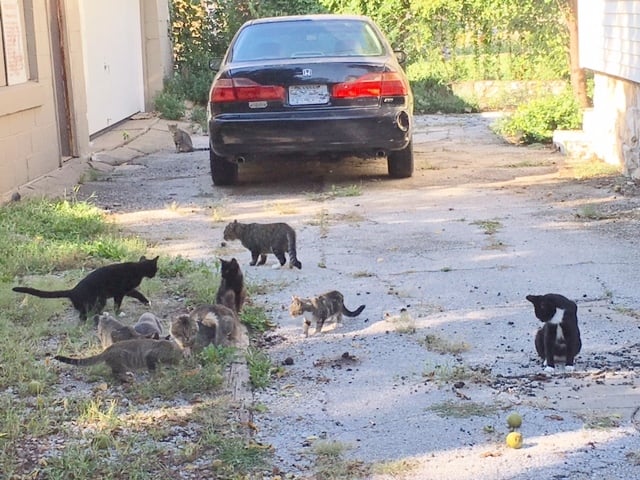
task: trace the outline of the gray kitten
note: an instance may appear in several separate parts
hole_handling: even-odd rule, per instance
[[[158,363],[171,364],[177,364],[183,357],[183,351],[177,343],[169,340],[157,340],[141,338],[116,342],[99,354],[84,358],[74,358],[58,355],[54,357],[58,361],[78,366],[89,366],[104,362],[110,367],[114,376],[123,381],[128,381],[127,372],[131,370],[138,370],[146,368],[150,371],[154,371]]]

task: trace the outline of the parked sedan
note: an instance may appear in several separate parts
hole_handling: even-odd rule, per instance
[[[402,52],[395,53],[382,32],[370,18],[362,16],[324,15],[309,15],[265,18],[247,22],[236,33],[223,59],[215,65],[217,72],[210,90],[208,129],[209,133],[211,174],[215,185],[230,185],[238,180],[238,164],[245,161],[258,160],[266,154],[294,154],[303,161],[306,155],[354,155],[369,158],[387,158],[389,176],[397,178],[411,177],[413,170],[412,130],[413,98],[409,83],[399,61],[404,56]]]

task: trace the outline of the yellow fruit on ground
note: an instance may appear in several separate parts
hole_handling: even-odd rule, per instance
[[[516,413],[511,413],[507,418],[507,422],[509,427],[512,428],[519,428],[522,424],[522,418],[520,414]]]
[[[523,438],[521,433],[519,432],[511,432],[507,435],[506,439],[506,443],[509,447],[517,449],[521,448],[523,443]]]

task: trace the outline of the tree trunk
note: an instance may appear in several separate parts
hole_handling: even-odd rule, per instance
[[[585,70],[579,67],[578,16],[578,0],[566,0],[568,8],[564,8],[569,35],[570,78],[573,91],[576,98],[582,108],[590,107],[590,103],[587,94]]]

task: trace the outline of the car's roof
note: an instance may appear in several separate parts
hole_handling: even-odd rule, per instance
[[[307,21],[330,20],[353,20],[364,21],[372,24],[371,18],[366,16],[360,15],[327,14],[310,14],[308,15],[296,15],[272,17],[265,17],[247,21],[244,26],[249,25],[265,23],[269,23],[293,21]]]

